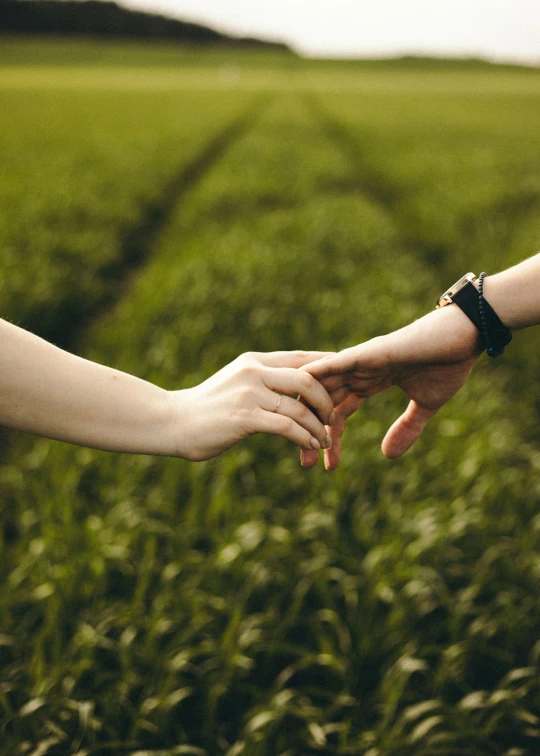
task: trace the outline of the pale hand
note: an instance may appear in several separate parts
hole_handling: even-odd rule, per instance
[[[347,418],[357,410],[364,400],[392,386],[399,386],[410,400],[408,407],[387,432],[382,443],[382,451],[388,458],[397,458],[407,451],[421,434],[430,419],[459,389],[467,379],[480,352],[477,329],[455,304],[427,315],[402,329],[324,358],[304,368],[320,381],[332,397],[336,419],[329,431],[333,445],[325,451],[325,468],[330,471],[338,467],[341,454],[341,441]],[[301,462],[304,467],[314,467],[318,460],[318,451],[301,451]]]
[[[329,445],[330,441],[326,427],[334,421],[332,400],[320,383],[308,373],[297,369],[328,354],[326,352],[296,352],[248,353],[241,356],[199,385],[185,390],[170,392],[170,399],[174,407],[176,447],[176,455],[196,462],[212,458],[249,436],[259,432],[279,435],[292,441],[305,450],[318,450]],[[301,395],[309,407],[293,398]]]

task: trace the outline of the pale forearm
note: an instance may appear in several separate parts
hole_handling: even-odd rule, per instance
[[[95,448],[112,451],[167,455],[175,453],[174,430],[174,409],[169,393],[152,384],[127,374],[89,361],[68,353],[31,334],[0,319],[0,424],[36,434]]]
[[[332,424],[333,403],[329,395],[317,381],[297,368],[323,356],[321,352],[277,352],[266,354],[246,353],[199,385],[186,390],[168,392],[133,376],[77,357],[5,321],[0,320],[0,424],[39,435],[108,451],[184,457],[192,461],[212,458],[254,433],[263,432],[283,436],[305,449],[322,449],[329,441],[325,424]],[[303,404],[289,397],[300,395],[307,401]]]

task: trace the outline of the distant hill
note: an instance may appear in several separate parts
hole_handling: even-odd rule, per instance
[[[254,38],[244,38],[227,35],[205,26],[153,14],[130,10],[110,1],[100,0],[0,0],[0,34],[54,35],[125,38],[170,40],[183,43],[207,45],[237,45],[249,47],[272,48],[292,52],[286,44],[270,42]]]

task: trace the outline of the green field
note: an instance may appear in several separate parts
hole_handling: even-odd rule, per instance
[[[397,390],[375,397],[350,421],[339,471],[302,470],[293,448],[280,438],[256,437],[210,462],[113,455],[7,432],[1,437],[0,752],[3,756],[165,756],[466,755],[536,756],[540,751],[540,415],[538,332],[518,333],[501,361],[482,360],[461,393],[434,419],[417,445],[397,462],[383,459],[379,441],[407,401]],[[431,309],[440,292],[468,270],[494,272],[535,253],[540,245],[540,71],[441,61],[369,63],[307,61],[287,55],[199,51],[160,47],[10,41],[0,52],[0,315],[77,352],[171,388],[193,386],[245,350],[338,349],[401,326]]]

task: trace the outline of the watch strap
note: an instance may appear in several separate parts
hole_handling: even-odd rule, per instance
[[[459,306],[461,310],[465,313],[478,329],[481,335],[482,346],[483,350],[487,348],[495,350],[498,354],[502,354],[506,345],[511,341],[512,337],[510,329],[505,326],[487,300],[483,297],[483,307],[485,319],[485,329],[480,310],[480,298],[479,291],[470,281],[452,297],[452,301]],[[485,344],[484,332],[486,329],[489,336],[489,344]]]

